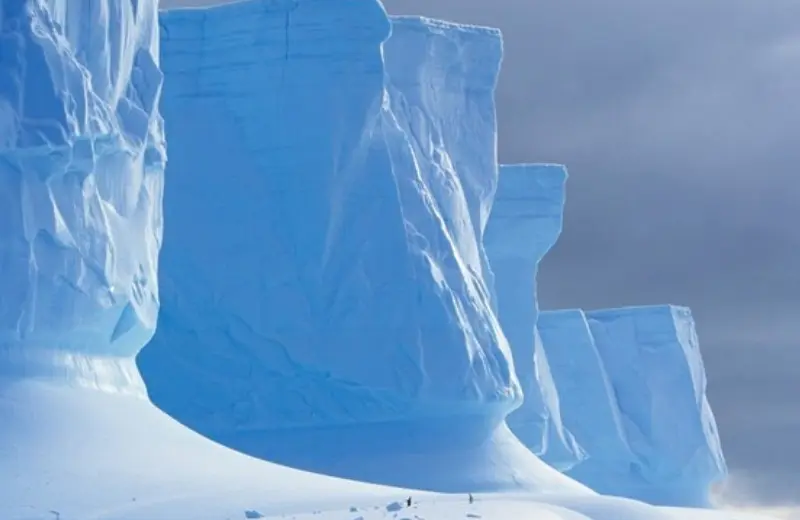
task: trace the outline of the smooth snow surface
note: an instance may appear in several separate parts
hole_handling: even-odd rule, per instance
[[[536,326],[538,307],[536,295],[536,279],[539,262],[556,242],[561,232],[567,172],[563,166],[547,164],[503,165],[500,170],[500,181],[486,234],[485,243],[494,274],[496,311],[512,348],[518,375],[525,397],[524,404],[507,419],[512,430],[527,446],[548,463],[562,470],[569,469],[586,456],[562,424],[559,397],[551,376],[546,353],[541,347]]]
[[[17,382],[10,385],[1,382],[0,416],[3,420],[0,440],[0,519],[11,520],[222,520],[253,517],[337,520],[414,518],[436,520],[481,518],[502,520],[532,518],[614,520],[701,520],[739,520],[728,514],[699,515],[690,511],[663,512],[641,504],[606,497],[534,494],[477,496],[476,504],[469,506],[466,495],[440,495],[361,484],[292,470],[241,455],[214,444],[173,421],[143,399],[41,382]],[[404,500],[411,495],[414,505],[408,510]]]
[[[206,10],[176,10],[162,15],[163,66],[167,80],[162,105],[170,138],[165,243],[161,259],[162,305],[157,334],[138,359],[154,403],[181,422],[219,442],[258,457],[314,471],[381,483],[454,491],[540,487],[552,472],[504,430],[503,419],[521,398],[507,342],[491,308],[482,235],[497,182],[494,89],[502,53],[500,34],[494,30],[412,18],[397,19],[383,53],[380,45],[389,35],[389,20],[376,2],[355,2],[301,2],[288,8],[265,2],[237,3]]]

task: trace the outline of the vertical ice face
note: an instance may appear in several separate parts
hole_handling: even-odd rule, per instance
[[[430,60],[401,75],[399,65],[387,79],[381,45],[391,32],[387,15],[375,0],[272,2],[256,0],[201,10],[176,10],[162,14],[163,67],[166,75],[163,108],[170,137],[169,187],[165,205],[166,235],[161,264],[162,306],[157,333],[138,359],[153,402],[176,418],[203,433],[245,451],[273,458],[287,439],[265,442],[265,433],[440,418],[456,432],[454,416],[479,417],[485,436],[517,402],[518,390],[505,339],[490,308],[480,235],[496,180],[493,87],[502,53],[499,32],[424,21],[401,21],[392,37],[404,39],[387,47],[387,60]],[[261,432],[255,445],[240,440],[248,432]],[[392,114],[400,102],[407,112]],[[339,435],[338,442],[361,437]],[[324,465],[324,453],[312,461]],[[304,443],[306,454],[315,442]]]
[[[695,506],[707,504],[710,484],[726,476],[726,468],[714,417],[707,400],[705,371],[690,310],[682,307],[656,306],[587,312],[588,323],[616,396],[630,448],[638,459],[628,495],[658,504]]]
[[[577,310],[544,311],[539,314],[537,328],[540,335],[542,348],[546,352],[551,374],[558,394],[563,424],[589,456],[569,471],[570,475],[602,492],[625,495],[631,492],[627,488],[632,472],[641,473],[637,468],[640,464],[630,447],[624,421],[617,402],[617,397],[584,312]],[[618,486],[622,480],[626,484]]]
[[[494,275],[494,302],[500,321],[513,351],[514,362],[524,395],[523,405],[509,416],[508,423],[514,433],[532,450],[549,463],[560,469],[566,469],[580,461],[584,454],[570,433],[563,428],[560,411],[559,397],[554,385],[545,351],[541,347],[536,325],[538,312],[536,293],[536,279],[539,262],[556,242],[561,232],[567,174],[564,166],[547,164],[504,165],[500,169],[500,181],[485,238],[486,248]]]
[[[414,279],[423,280],[413,314],[419,333],[419,343],[423,346],[421,364],[433,385],[425,400],[438,401],[443,410],[475,412],[469,403],[492,406],[496,415],[503,415],[518,402],[519,392],[508,344],[491,307],[488,262],[482,240],[497,183],[496,129],[494,91],[502,58],[502,37],[496,29],[461,25],[422,18],[392,17],[392,36],[384,45],[389,111],[385,111],[386,140],[399,193]]]
[[[392,17],[392,36],[384,45],[387,80],[391,110],[406,138],[412,152],[419,181],[424,183],[438,206],[451,241],[466,269],[479,276],[486,276],[486,260],[482,242],[497,184],[496,117],[494,94],[502,57],[502,37],[497,29],[463,26],[417,17]]]
[[[157,0],[1,0],[0,11],[0,273],[0,375],[68,375],[93,368],[85,356],[132,357],[153,334],[159,305],[156,269],[161,237],[161,205],[165,151],[158,105],[162,79],[158,66]]]

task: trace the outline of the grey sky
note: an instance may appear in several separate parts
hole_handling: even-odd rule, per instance
[[[709,375],[710,392],[729,462],[739,482],[746,481],[747,493],[766,503],[800,499],[800,344],[800,175],[800,3],[795,0],[605,0],[384,0],[392,14],[418,14],[502,28],[505,36],[506,56],[498,92],[501,158],[505,162],[541,161],[566,163],[571,171],[564,235],[543,264],[540,289],[544,307],[597,307],[653,303],[688,304],[694,309]],[[196,5],[204,0],[181,0]]]

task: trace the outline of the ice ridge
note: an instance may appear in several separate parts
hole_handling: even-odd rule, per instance
[[[109,0],[82,0],[83,9],[69,9],[64,1],[3,0],[0,4],[0,159],[0,338],[0,377],[44,377],[113,389],[139,382],[132,357],[154,333],[159,305],[156,269],[161,239],[161,209],[165,150],[162,123],[158,109],[162,78],[158,65],[157,3],[153,1]]]

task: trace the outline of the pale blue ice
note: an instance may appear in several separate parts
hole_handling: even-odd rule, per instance
[[[157,13],[155,0],[0,0],[0,483],[0,517],[24,517],[107,518],[140,504],[178,504],[185,497],[213,497],[215,508],[258,497],[288,496],[300,487],[317,496],[384,493],[376,488],[299,473],[223,449],[173,422],[147,402],[145,394],[166,413],[208,438],[266,461],[358,480],[445,491],[519,490],[595,497],[579,484],[547,467],[533,454],[597,489],[676,505],[702,497],[724,468],[691,319],[628,317],[626,310],[595,313],[574,328],[543,320],[537,332],[536,276],[538,263],[560,234],[566,170],[554,165],[504,167],[498,184],[494,92],[502,57],[502,38],[496,30],[416,18],[389,18],[376,0],[254,0],[207,9]],[[652,489],[676,494],[644,496],[620,466],[635,462]],[[659,341],[654,355],[652,342],[630,332],[642,328]],[[676,427],[682,442],[669,441]]]
[[[536,281],[539,263],[561,234],[567,172],[563,166],[551,164],[502,165],[499,184],[485,239],[486,247],[494,274],[494,292],[495,308],[512,348],[518,375],[525,397],[523,404],[508,417],[508,423],[514,433],[532,450],[544,460],[558,469],[567,470],[586,457],[585,453],[562,423],[560,399],[553,383],[546,353],[542,348],[536,325],[539,310],[536,295]]]
[[[665,505],[708,506],[708,488],[727,474],[713,414],[706,398],[705,372],[690,310],[671,306],[639,307],[587,312],[576,310],[538,312],[536,293],[537,265],[561,233],[566,172],[558,165],[518,165],[501,167],[499,187],[486,235],[486,246],[495,276],[495,292],[501,324],[509,339],[526,402],[507,419],[512,431],[544,460],[597,491]]]
[[[380,49],[391,28],[384,12],[374,2],[306,3],[266,11],[262,2],[246,2],[205,10],[176,10],[162,15],[162,65],[167,78],[162,107],[171,138],[165,209],[165,238],[160,265],[162,304],[157,333],[138,359],[153,402],[185,424],[224,444],[253,455],[306,469],[383,483],[447,490],[481,486],[515,486],[519,476],[486,469],[479,447],[491,441],[507,413],[522,400],[507,342],[491,308],[482,235],[497,181],[494,88],[502,54],[499,31],[412,18],[395,20],[392,38]],[[419,458],[441,457],[424,475],[417,470]],[[507,465],[520,457],[511,442]]]
[[[0,375],[46,375],[54,372],[91,370],[89,356],[100,354],[131,358],[154,333],[158,310],[157,260],[161,239],[161,217],[165,147],[162,122],[157,107],[163,76],[157,65],[158,44],[154,3],[133,4],[128,0],[86,0],[87,9],[68,9],[64,3],[3,0],[0,15],[0,273]],[[96,23],[106,31],[86,32],[85,27]],[[124,34],[125,38],[108,38],[106,32]]]

